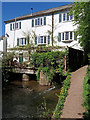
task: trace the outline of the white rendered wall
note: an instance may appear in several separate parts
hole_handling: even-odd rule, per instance
[[[3,52],[3,40],[0,40],[0,52]]]
[[[11,23],[6,24],[5,27],[5,34],[6,32],[9,36],[9,38],[7,38],[8,48],[14,48],[12,47],[17,46],[17,38],[24,38],[25,36],[23,32],[28,33],[28,32],[32,33],[33,30],[37,36],[48,36],[48,32],[46,31],[50,30],[51,32],[52,28],[52,15],[47,15],[46,18],[46,25],[32,27],[32,19],[21,20],[17,22],[21,22],[21,29],[17,30],[10,31],[10,25]],[[64,41],[58,42],[58,33],[64,32],[68,32],[73,31],[78,27],[74,26],[73,27],[73,23],[72,21],[68,21],[59,23],[59,14],[60,12],[56,14],[54,14],[54,39],[55,37],[54,41],[55,41],[54,45],[61,46],[69,46],[69,47],[73,45],[74,43],[74,42],[68,42],[70,43],[66,42],[62,42]],[[75,43],[77,43],[79,42],[77,41],[75,41]],[[41,16],[39,17],[43,17],[45,16]],[[51,42],[50,40],[50,44],[51,46]],[[62,13],[64,13],[63,11]],[[14,23],[13,21],[12,23]],[[34,41],[33,42],[34,44]]]

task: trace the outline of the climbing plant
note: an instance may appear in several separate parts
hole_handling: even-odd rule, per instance
[[[30,62],[33,67],[38,67],[37,76],[37,80],[39,80],[40,74],[41,69],[48,77],[48,80],[51,81],[52,80],[54,75],[55,75],[56,72],[60,74],[60,75],[64,75],[64,56],[67,55],[67,52],[57,51],[52,51],[50,52],[44,52],[38,53],[36,52],[31,55],[31,62]]]

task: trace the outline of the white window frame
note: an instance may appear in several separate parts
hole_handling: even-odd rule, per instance
[[[19,38],[19,46],[24,46],[25,44],[26,46],[27,42],[26,40],[26,45],[25,42],[26,38]],[[23,45],[22,43],[22,39],[24,39],[23,41]]]
[[[74,39],[74,32],[72,31],[67,31],[63,32],[61,32],[61,41],[63,42],[66,41],[64,42],[68,41],[66,42],[70,41],[73,41]],[[69,32],[68,36],[68,40],[65,39],[66,35],[66,32],[68,32]],[[70,39],[70,32],[73,32],[72,33],[72,39]],[[63,33],[64,33],[64,40],[62,40],[63,38]]]
[[[21,29],[20,26],[20,22],[14,22],[9,25],[13,24],[12,25],[12,30],[10,28],[10,31],[15,30],[17,30]],[[18,27],[16,26],[18,23]],[[14,29],[13,27],[14,24]]]
[[[34,21],[34,27],[37,27],[45,25],[44,24],[44,17],[37,17],[39,18],[35,18]],[[42,20],[42,25],[41,22],[41,18]],[[36,19],[37,21],[37,26],[36,23]],[[38,21],[39,19],[39,23],[38,25]]]
[[[59,13],[60,15],[61,13],[61,22],[58,23],[67,22],[69,22],[73,20],[74,18],[73,14],[72,16],[72,20],[70,20],[70,14],[69,16],[69,20],[67,20],[67,13],[69,13],[69,11],[65,11],[67,12]],[[65,22],[63,19],[65,13]]]
[[[37,36],[37,45],[40,45],[47,44],[47,37],[48,36]],[[45,41],[44,42],[45,37],[46,37],[46,39],[46,43],[44,43],[45,42]],[[42,42],[41,44],[41,40],[43,41],[43,44]],[[41,37],[42,37],[44,39],[42,40]]]

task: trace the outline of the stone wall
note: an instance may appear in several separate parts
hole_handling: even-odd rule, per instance
[[[48,76],[46,76],[44,72],[41,70],[40,73],[40,77],[39,84],[42,85],[50,85],[51,84],[48,80]]]

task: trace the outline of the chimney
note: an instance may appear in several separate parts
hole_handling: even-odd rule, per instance
[[[33,8],[31,8],[31,16],[33,13]]]

